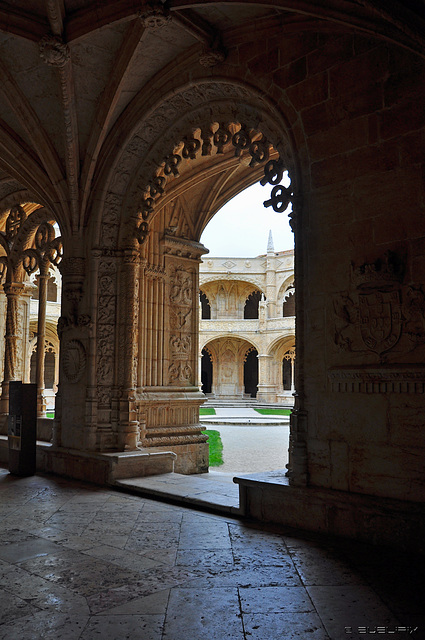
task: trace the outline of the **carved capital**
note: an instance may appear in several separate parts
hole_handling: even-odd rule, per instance
[[[66,257],[68,258],[63,258],[59,266],[60,271],[62,276],[73,276],[84,277],[86,272],[85,269],[85,262],[84,258],[76,257]]]
[[[44,62],[50,66],[60,67],[64,67],[70,59],[70,51],[69,47],[60,37],[52,35],[46,35],[39,43],[39,48],[40,56]]]

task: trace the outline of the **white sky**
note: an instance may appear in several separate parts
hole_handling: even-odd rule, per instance
[[[288,220],[288,212],[290,208],[284,213],[275,213],[271,207],[265,208],[263,202],[269,199],[272,189],[271,185],[262,186],[256,183],[236,196],[218,211],[206,227],[201,237],[201,242],[211,251],[204,258],[208,256],[219,257],[253,257],[266,253],[269,233],[272,229],[274,251],[293,249],[293,237]]]

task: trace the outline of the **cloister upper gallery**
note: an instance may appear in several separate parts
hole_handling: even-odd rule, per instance
[[[295,237],[296,393],[292,416],[288,475],[267,484],[250,482],[242,484],[247,515],[419,550],[424,548],[425,356],[425,49],[425,8],[422,0],[327,0],[323,1],[257,0],[225,2],[114,0],[0,0],[0,140],[1,266],[5,299],[4,377],[0,407],[6,424],[10,380],[21,379],[28,274],[38,273],[40,303],[46,295],[49,264],[59,267],[62,279],[58,391],[56,395],[53,446],[38,446],[39,468],[96,482],[108,482],[113,458],[115,474],[128,473],[128,459],[141,472],[150,452],[165,456],[176,453],[175,471],[189,474],[206,468],[207,444],[199,426],[198,411],[205,399],[196,382],[198,363],[198,266],[205,249],[198,239],[214,213],[240,190],[263,180],[266,204],[282,211],[292,202],[291,222]],[[43,380],[42,347],[37,356],[37,380]],[[289,187],[278,186],[285,169],[292,179]],[[37,340],[44,345],[41,316]]]

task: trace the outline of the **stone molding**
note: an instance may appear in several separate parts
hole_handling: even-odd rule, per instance
[[[331,386],[331,390],[335,392],[369,393],[414,393],[421,394],[425,392],[425,366],[421,365],[413,365],[399,368],[389,367],[357,368],[336,368],[328,370],[328,376]]]

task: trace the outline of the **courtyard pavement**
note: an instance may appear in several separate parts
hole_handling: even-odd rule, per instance
[[[287,529],[269,527],[163,503],[49,475],[17,478],[0,468],[0,640],[276,640],[360,640],[365,637],[367,627],[380,638],[398,640],[425,638],[424,559],[360,544],[323,538]]]

